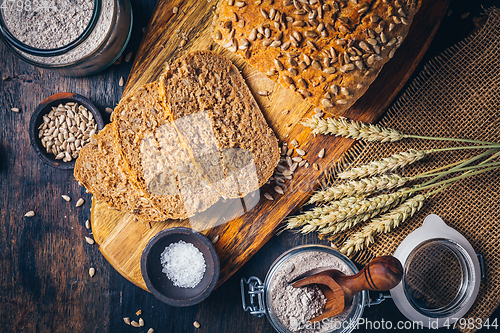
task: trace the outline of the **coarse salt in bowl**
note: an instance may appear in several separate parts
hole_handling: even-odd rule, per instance
[[[207,298],[215,287],[219,277],[220,271],[219,259],[214,246],[208,238],[195,230],[188,228],[178,227],[163,230],[156,234],[147,244],[142,254],[141,261],[141,270],[148,290],[158,299],[169,305],[181,307],[195,305]]]

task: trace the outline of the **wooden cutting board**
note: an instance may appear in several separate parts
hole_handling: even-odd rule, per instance
[[[94,238],[104,256],[117,271],[134,284],[147,290],[141,274],[140,263],[141,254],[147,243],[158,231],[175,226],[187,226],[199,230],[211,239],[219,237],[215,246],[221,260],[221,272],[218,285],[222,284],[275,234],[284,218],[299,208],[306,200],[324,174],[353,144],[353,140],[326,136],[313,137],[310,131],[299,124],[300,120],[314,114],[313,107],[289,90],[275,83],[246,63],[239,57],[216,45],[211,38],[211,23],[217,1],[198,0],[176,1],[159,0],[136,57],[125,89],[125,93],[157,79],[166,64],[191,51],[210,48],[225,55],[240,69],[268,122],[282,143],[298,140],[301,149],[307,152],[305,158],[311,166],[317,162],[319,169],[300,167],[288,184],[284,195],[277,194],[273,189],[274,185],[261,188],[260,195],[245,199],[246,207],[251,200],[256,206],[246,212],[240,200],[220,202],[218,206],[189,221],[169,221],[147,225],[134,221],[130,215],[110,208],[105,204],[92,202],[92,227]],[[373,122],[378,120],[406,83],[427,49],[447,9],[449,0],[423,0],[421,8],[415,17],[406,40],[363,97],[343,115],[349,118],[366,122]],[[264,98],[256,93],[262,89],[272,93]],[[318,153],[323,148],[327,149],[324,158],[318,158]],[[264,198],[264,193],[272,194],[274,201]],[[173,14],[173,7],[179,7],[178,14]],[[188,42],[181,47],[182,39]]]

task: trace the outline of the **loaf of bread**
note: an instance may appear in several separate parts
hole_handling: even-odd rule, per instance
[[[262,186],[271,176],[279,160],[278,140],[267,124],[257,104],[237,68],[223,56],[208,52],[194,52],[178,60],[164,71],[160,81],[145,85],[124,97],[113,112],[113,122],[92,139],[94,143],[82,150],[75,167],[75,177],[98,198],[119,209],[133,213],[140,219],[150,221],[188,218],[213,206],[221,198],[240,198]],[[123,184],[117,191],[115,183]]]
[[[414,16],[420,6],[421,0],[338,0],[334,1],[312,0],[278,0],[274,1],[220,0],[214,19],[214,38],[216,42],[241,56],[250,64],[273,80],[294,91],[312,104],[330,113],[339,115],[352,106],[357,99],[363,95],[379,73],[383,65],[391,58],[404,39]]]
[[[112,124],[108,124],[96,135],[92,137],[89,143],[82,148],[76,161],[74,173],[76,179],[90,191],[94,194],[97,200],[104,202],[113,207],[132,214],[142,220],[165,220],[167,217],[152,206],[151,202],[143,197],[135,188],[129,180],[130,176],[123,172],[124,167],[122,158],[116,147],[113,133]]]

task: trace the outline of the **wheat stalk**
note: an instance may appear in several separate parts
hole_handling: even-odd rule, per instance
[[[404,137],[402,132],[392,129],[382,127],[377,125],[367,124],[355,121],[349,120],[343,117],[336,119],[332,117],[324,119],[316,117],[313,117],[301,123],[304,125],[311,128],[314,134],[327,134],[368,141],[394,142],[403,139]]]
[[[308,204],[324,202],[341,199],[341,198],[355,195],[372,193],[403,186],[408,181],[413,179],[409,177],[403,177],[397,174],[377,176],[358,180],[353,180],[343,184],[337,184],[339,185],[329,187],[323,190],[318,191],[312,196],[308,202]]]
[[[405,193],[390,204],[372,211],[366,212],[352,217],[338,223],[333,223],[322,229],[318,230],[318,232],[321,236],[332,235],[332,236],[338,233],[354,227],[360,222],[364,222],[368,220],[386,212],[396,207],[403,201],[413,194],[411,193]]]
[[[342,179],[354,179],[377,175],[396,170],[397,169],[413,163],[421,159],[430,153],[437,151],[438,150],[426,150],[428,151],[410,149],[409,151],[394,154],[391,156],[378,161],[374,161],[369,164],[356,167],[338,174],[338,177]]]
[[[424,202],[432,193],[424,194],[420,194],[407,200],[397,207],[396,208],[381,216],[372,220],[369,224],[363,227],[361,231],[354,233],[343,245],[340,251],[348,256],[363,249],[365,245],[367,247],[374,242],[374,236],[379,233],[386,233],[399,226],[399,224],[404,222],[407,218],[412,216],[422,208]]]
[[[292,229],[297,228],[303,226],[307,224],[311,221],[338,209],[342,207],[346,207],[364,199],[364,196],[354,197],[348,197],[338,201],[335,201],[326,206],[316,207],[311,210],[295,216],[290,218],[287,220],[285,229]]]
[[[374,197],[366,199],[358,200],[357,201],[345,206],[335,207],[324,206],[315,208],[317,211],[321,210],[322,214],[315,218],[308,220],[306,226],[302,228],[301,233],[307,233],[315,230],[318,228],[337,223],[353,217],[357,215],[377,210],[392,204],[396,201],[405,196],[408,196],[411,190],[409,188],[405,188],[390,194],[384,194]]]
[[[358,140],[368,141],[393,142],[408,138],[424,139],[431,140],[450,141],[465,142],[483,144],[491,144],[491,142],[465,139],[452,138],[430,137],[407,134],[394,129],[384,127],[377,125],[367,124],[341,117],[337,119],[332,117],[324,118],[312,117],[302,122],[303,125],[311,128],[314,134],[325,134],[350,138]]]

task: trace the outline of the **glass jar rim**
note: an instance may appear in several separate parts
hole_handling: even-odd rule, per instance
[[[51,49],[42,49],[33,47],[22,42],[18,38],[14,37],[7,27],[3,19],[3,15],[0,14],[0,36],[4,37],[7,41],[9,43],[21,51],[34,56],[45,57],[52,57],[61,55],[73,49],[83,42],[91,33],[97,23],[100,16],[102,0],[94,0],[94,6],[92,15],[88,25],[82,33],[75,39],[69,43],[60,47]]]

